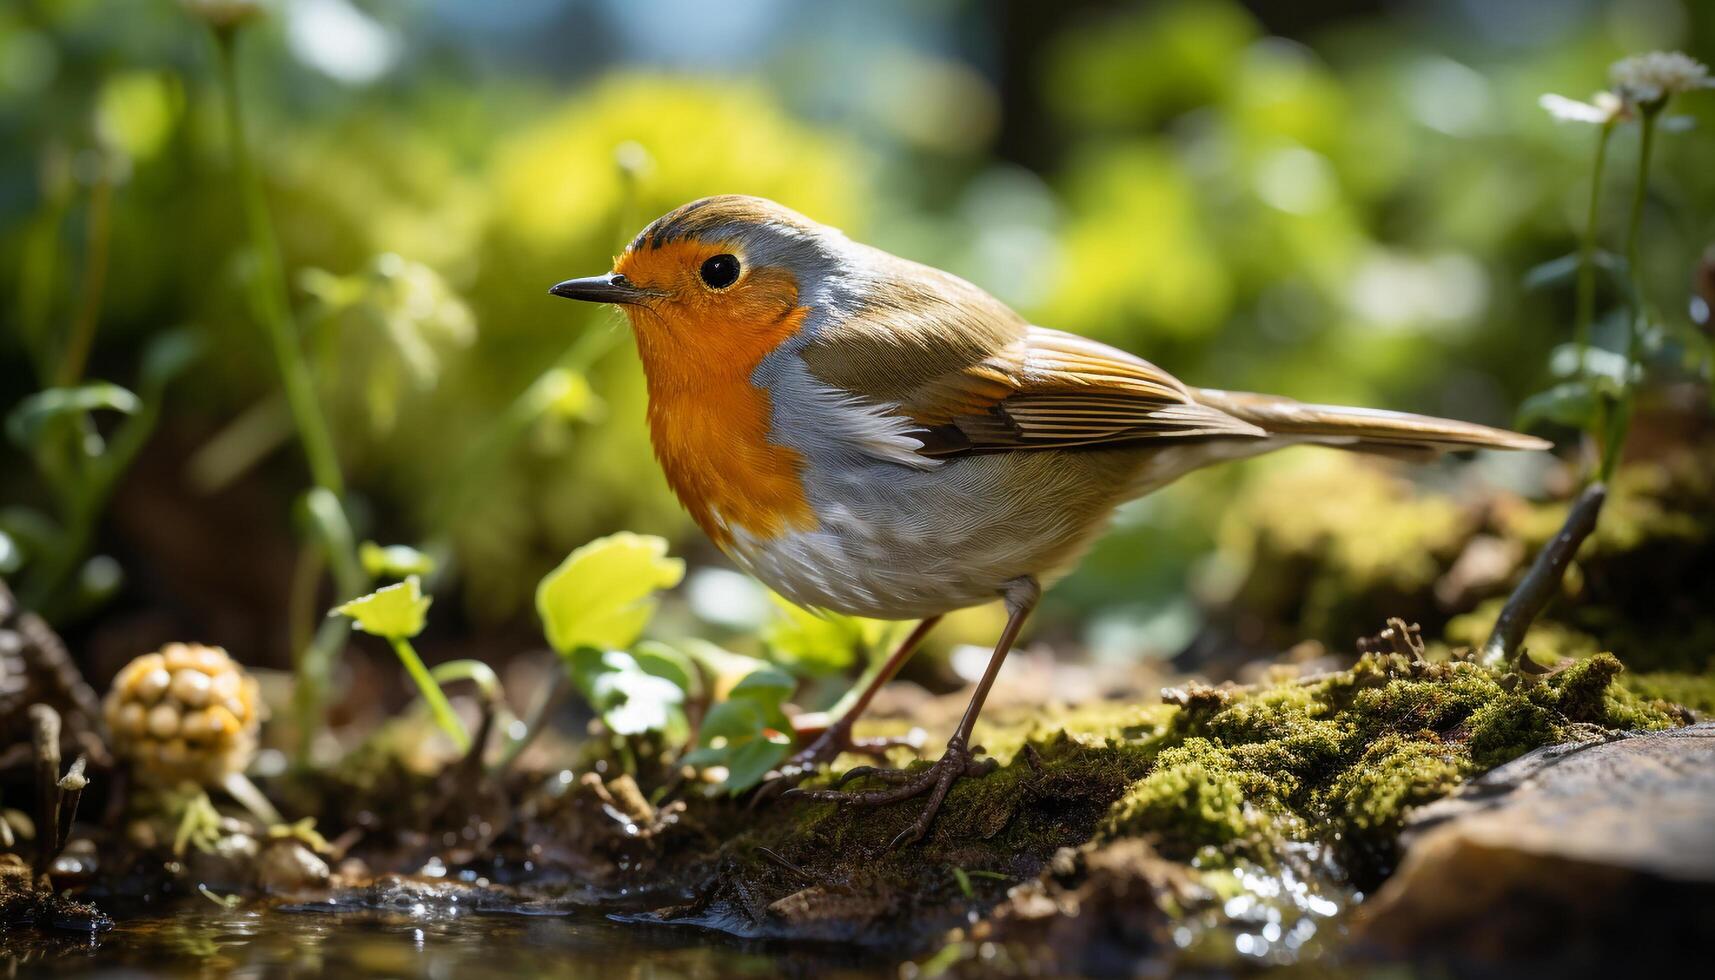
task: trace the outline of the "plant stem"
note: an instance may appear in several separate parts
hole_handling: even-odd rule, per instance
[[[336,588],[343,600],[365,594],[372,583],[360,562],[355,535],[338,498],[326,488],[316,487],[304,493],[303,510],[313,538],[319,543],[331,567]]]
[[[299,764],[311,763],[317,727],[321,723],[327,692],[330,688],[334,663],[349,634],[351,622],[342,617],[328,617],[317,629],[311,642],[306,646],[298,648],[294,664],[293,712],[299,726],[297,755]]]
[[[284,819],[268,798],[242,772],[234,772],[225,776],[221,784],[229,794],[262,822],[265,829],[284,824]]]
[[[1595,528],[1606,494],[1606,485],[1599,482],[1588,485],[1574,504],[1560,530],[1538,554],[1524,577],[1508,598],[1480,655],[1479,662],[1487,666],[1500,666],[1517,651],[1532,623],[1556,594],[1565,572],[1583,542]]]
[[[437,724],[454,742],[460,753],[467,752],[470,747],[470,738],[461,722],[453,711],[443,692],[409,641],[401,637],[390,637],[389,641],[400,660],[417,685]]]
[[[284,266],[259,177],[254,169],[247,142],[243,106],[236,65],[236,31],[215,30],[215,35],[228,124],[231,159],[252,248],[257,264],[248,289],[250,303],[267,336],[315,484],[343,497],[344,485],[330,431],[318,405],[313,384],[296,337],[286,293]]]
[[[1612,122],[1601,125],[1599,130],[1585,226],[1580,246],[1580,259],[1576,287],[1575,339],[1577,354],[1577,376],[1580,380],[1587,378],[1587,359],[1594,316],[1595,283],[1594,270],[1594,256],[1599,218],[1599,209],[1606,154],[1613,128]]]
[[[38,378],[45,388],[54,376],[55,353],[47,334],[59,278],[60,252],[59,246],[60,232],[71,200],[69,153],[56,144],[50,144],[39,156],[43,202],[40,212],[30,220],[23,233],[18,275],[18,333],[29,353]]]
[[[102,171],[91,188],[87,219],[85,255],[81,293],[78,306],[71,324],[66,347],[62,352],[54,381],[56,385],[64,387],[75,385],[82,377],[92,345],[101,305],[108,266],[111,206],[113,192],[108,160],[104,157],[102,161]]]
[[[328,424],[319,406],[313,380],[296,331],[288,299],[284,263],[260,179],[250,156],[236,56],[237,30],[213,27],[228,127],[231,162],[256,265],[246,290],[253,313],[262,327],[280,374],[288,407],[315,484],[339,512],[338,524],[350,528],[343,511],[344,482]],[[345,622],[328,622],[317,630],[314,642],[298,654],[298,687],[294,694],[295,711],[302,727],[300,754],[307,761],[316,723],[320,721],[333,663],[350,629]],[[339,542],[324,542],[329,563],[340,575],[339,588],[351,596],[361,593],[367,581],[350,570],[360,567],[348,533],[345,553],[338,552]]]
[[[1631,375],[1638,367],[1644,331],[1648,315],[1640,269],[1640,248],[1642,217],[1647,196],[1648,178],[1657,119],[1665,103],[1641,106],[1639,158],[1629,219],[1625,250],[1626,269],[1630,287],[1632,309],[1628,321],[1626,353],[1626,376],[1620,402],[1610,422],[1601,460],[1600,479],[1605,482],[1611,479],[1621,457],[1635,400],[1635,386]]]

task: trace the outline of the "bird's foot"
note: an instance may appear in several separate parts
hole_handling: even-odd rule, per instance
[[[994,771],[999,765],[994,759],[976,759],[982,747],[967,748],[959,737],[950,741],[944,756],[927,768],[907,770],[865,766],[856,767],[843,774],[832,789],[791,789],[784,793],[785,797],[867,806],[887,804],[929,794],[927,803],[916,820],[889,843],[890,848],[915,842],[924,836],[952,786],[957,780],[966,776],[980,777]],[[871,778],[887,784],[884,788],[868,791],[843,791],[837,788],[859,778]]]
[[[771,777],[758,787],[751,801],[752,805],[777,797],[797,785],[822,766],[831,764],[842,754],[848,752],[867,755],[878,760],[885,760],[888,750],[897,747],[906,747],[919,752],[924,740],[923,730],[916,728],[901,736],[859,738],[853,734],[853,724],[843,719],[826,727],[806,747],[785,760]]]

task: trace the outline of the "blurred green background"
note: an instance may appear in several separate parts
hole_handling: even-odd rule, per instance
[[[648,449],[640,372],[620,316],[551,299],[553,281],[600,272],[637,227],[668,208],[709,193],[765,194],[873,244],[969,277],[1038,321],[1142,353],[1192,383],[1510,423],[1520,398],[1545,384],[1547,352],[1570,333],[1570,290],[1525,291],[1524,272],[1572,249],[1586,202],[1593,129],[1554,123],[1536,104],[1545,91],[1583,99],[1606,83],[1606,65],[1632,51],[1677,47],[1708,61],[1715,44],[1715,6],[1694,0],[1310,0],[1306,2],[748,2],[281,0],[237,39],[249,131],[284,251],[292,302],[332,421],[359,538],[429,544],[444,560],[436,628],[464,634],[527,635],[534,583],[574,545],[618,528],[663,534],[700,569],[724,565],[672,501]],[[185,6],[170,0],[12,0],[0,22],[0,411],[46,386],[80,317],[96,328],[85,376],[139,389],[162,336],[195,338],[202,351],[165,390],[158,423],[93,530],[93,553],[60,620],[138,652],[147,637],[205,636],[255,661],[287,663],[296,547],[291,505],[307,483],[275,369],[244,294],[255,271],[228,162],[213,43]],[[1037,632],[1173,653],[1199,626],[1190,583],[1206,578],[1224,503],[1268,464],[1208,473],[1129,508],[1086,566],[1053,593]],[[1661,144],[1643,249],[1658,297],[1686,297],[1694,259],[1715,236],[1715,99],[1676,102],[1699,126]],[[0,447],[0,573],[28,582],[54,503],[26,455]],[[715,572],[691,578],[690,607],[713,623],[742,624],[747,596]],[[1622,188],[1633,172],[1636,128],[1617,131],[1609,176]],[[1484,478],[1528,487],[1534,475],[1519,461],[1486,461]]]

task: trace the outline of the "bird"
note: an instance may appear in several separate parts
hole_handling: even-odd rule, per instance
[[[954,783],[996,768],[972,742],[975,723],[1004,660],[1044,589],[1070,571],[1119,506],[1199,468],[1300,444],[1418,458],[1465,449],[1540,450],[1551,445],[1535,437],[1475,424],[1399,412],[1309,404],[1278,396],[1193,387],[1139,356],[1073,333],[1033,324],[983,289],[947,272],[875,249],[764,197],[721,195],[694,200],[651,221],[603,274],[557,282],[550,294],[624,309],[645,374],[650,442],[668,483],[695,523],[735,564],[787,599],[810,610],[917,623],[845,715],[829,724],[779,771],[799,778],[856,746],[852,724],[946,612],[1000,600],[1008,617],[959,723],[937,762],[912,769],[855,766],[830,789],[789,788],[781,795],[878,806],[926,796],[916,818],[890,842],[895,847],[922,839]],[[843,784],[866,776],[881,788],[847,792]]]

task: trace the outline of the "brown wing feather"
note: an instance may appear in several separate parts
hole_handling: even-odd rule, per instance
[[[1267,429],[1270,433],[1311,442],[1385,454],[1416,451],[1439,452],[1473,448],[1539,450],[1553,447],[1548,441],[1528,435],[1467,422],[1401,412],[1303,403],[1279,396],[1199,388],[1191,393],[1198,401]]]
[[[1078,336],[1044,328],[1028,327],[1020,338],[974,368],[919,393],[904,409],[932,434],[923,451],[930,455],[986,450],[1072,448],[1204,436],[1263,437],[1263,429],[1196,401],[1179,381],[1155,365],[1127,353]],[[987,402],[974,404],[967,398],[945,398],[942,388],[949,385],[961,394],[972,394],[971,375],[979,379]]]
[[[977,450],[1062,448],[1149,439],[1213,435],[1262,436],[1262,429],[1198,402],[1178,379],[1136,356],[1069,333],[1031,326],[998,299],[956,276],[860,245],[867,253],[866,267],[880,280],[862,293],[861,306],[822,325],[801,353],[812,373],[829,384],[907,416],[924,431],[925,455],[940,455]]]

